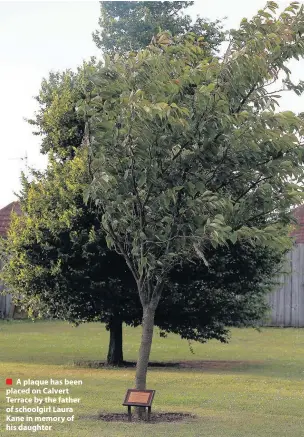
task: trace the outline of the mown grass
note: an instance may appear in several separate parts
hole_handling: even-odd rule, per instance
[[[1,421],[0,435],[15,437],[35,433],[5,431],[5,378],[58,379],[83,379],[83,386],[71,389],[72,396],[81,398],[81,404],[75,407],[76,420],[70,424],[54,424],[51,432],[39,432],[34,435],[56,437],[62,436],[77,437],[161,437],[179,437],[183,436],[196,437],[299,437],[303,435],[304,424],[303,413],[304,399],[303,390],[304,368],[304,330],[265,328],[260,332],[250,329],[233,329],[230,343],[225,345],[212,341],[204,345],[193,344],[195,355],[190,354],[188,343],[171,334],[166,340],[159,337],[155,331],[151,360],[158,361],[203,360],[241,360],[247,363],[226,369],[203,370],[199,369],[149,369],[148,387],[157,390],[153,407],[154,411],[187,412],[197,415],[197,419],[182,423],[138,424],[102,422],[94,419],[98,412],[125,412],[122,402],[126,389],[133,386],[135,369],[89,369],[75,366],[73,362],[81,360],[101,360],[105,358],[108,341],[108,334],[103,326],[98,324],[88,324],[75,328],[62,322],[1,321],[0,328]],[[124,328],[124,351],[126,360],[135,360],[140,338],[140,329]]]

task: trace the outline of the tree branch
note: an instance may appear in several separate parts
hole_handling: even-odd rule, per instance
[[[249,191],[256,187],[259,183],[264,182],[264,181],[272,178],[272,176],[268,176],[268,177],[261,178],[252,184],[251,185],[248,189],[243,192],[237,199],[233,200],[236,203],[247,194],[249,193]]]
[[[237,113],[239,113],[243,106],[247,101],[251,95],[256,89],[256,84],[257,86],[256,82],[250,89],[247,95],[243,97],[243,98],[240,103],[236,111],[232,111],[232,114]]]

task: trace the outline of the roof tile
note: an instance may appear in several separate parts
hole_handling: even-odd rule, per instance
[[[12,211],[16,212],[19,215],[21,215],[21,210],[20,205],[18,201],[15,201],[4,207],[4,208],[0,209],[0,236],[5,237],[6,237],[10,222],[11,216]]]
[[[295,237],[295,241],[297,244],[300,243],[304,243],[304,205],[300,205],[299,207],[295,208],[294,212],[294,216],[296,219],[298,224],[294,231],[291,232],[291,237]]]

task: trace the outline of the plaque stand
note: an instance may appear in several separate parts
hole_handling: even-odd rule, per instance
[[[132,413],[131,408],[132,406],[137,407],[144,408],[145,410],[146,420],[150,422],[151,418],[151,412],[152,404],[155,392],[155,390],[144,390],[128,389],[123,405],[128,407],[128,421],[131,422],[132,420]]]
[[[146,407],[142,407],[142,406],[139,408],[145,408],[146,418],[146,419],[149,423],[151,420],[151,406]],[[132,416],[131,407],[132,406],[128,405],[128,421],[131,422],[132,420]]]

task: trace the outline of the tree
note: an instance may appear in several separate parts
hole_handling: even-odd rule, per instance
[[[32,314],[65,320],[77,324],[93,321],[104,322],[110,333],[107,363],[111,365],[123,365],[122,323],[137,327],[141,321],[141,305],[133,278],[122,257],[107,248],[95,207],[83,204],[83,192],[90,180],[87,170],[86,161],[87,150],[79,149],[72,160],[62,163],[51,160],[45,173],[33,172],[33,179],[30,183],[24,176],[20,200],[23,212],[22,217],[14,216],[8,237],[0,251],[5,262],[2,276],[18,303]],[[186,339],[204,342],[212,338],[227,342],[229,331],[227,327],[238,325],[253,326],[263,315],[267,309],[264,298],[271,285],[274,271],[281,259],[283,253],[267,251],[263,248],[237,247],[231,246],[227,248],[211,249],[208,254],[209,264],[208,269],[202,262],[179,266],[171,272],[170,279],[163,292],[163,299],[156,313],[155,323],[163,332],[173,332]]]
[[[9,234],[2,251],[5,261],[3,278],[15,297],[19,298],[21,306],[40,315],[69,321],[77,325],[84,322],[97,321],[105,323],[110,335],[107,363],[111,365],[120,365],[123,361],[122,334],[122,322],[136,326],[140,320],[133,279],[123,259],[114,252],[108,250],[100,226],[96,211],[83,203],[83,186],[88,180],[84,157],[85,151],[79,150],[73,160],[63,164],[51,161],[45,174],[36,173],[34,181],[29,182],[23,177],[23,191],[20,196],[21,207],[23,212],[22,216],[15,216],[11,224]]]
[[[74,157],[76,148],[80,146],[84,129],[84,123],[83,116],[76,111],[77,105],[79,100],[84,97],[85,91],[90,90],[83,72],[83,68],[79,68],[77,75],[69,71],[62,73],[51,74],[48,82],[44,79],[40,94],[37,99],[40,104],[40,110],[32,124],[36,125],[39,130],[38,134],[44,134],[42,145],[42,151],[45,153],[51,151],[63,162]],[[185,331],[180,322],[181,318],[182,304],[195,301],[190,294],[188,288],[188,283],[185,295],[179,291],[180,301],[174,300],[175,308],[172,312],[172,299],[169,291],[167,299],[166,290],[163,291],[164,302],[168,303],[168,307],[163,309],[161,313],[166,315],[161,317],[156,316],[157,325],[162,327],[163,321],[166,321],[165,327],[170,326],[172,331],[179,333],[187,338],[191,338],[189,334],[188,321],[184,322]],[[192,305],[192,312],[197,315],[197,320],[192,313],[191,320],[196,327],[191,330],[192,338],[199,338],[201,339],[208,338],[207,334],[208,330],[216,333],[215,329],[207,326],[201,320],[211,320],[208,316],[208,306],[204,305],[204,299],[208,302],[208,298],[203,298],[203,294],[201,296],[201,303],[202,311],[200,312]],[[225,314],[223,303],[227,301],[222,284],[223,289],[221,305],[223,312],[217,311],[217,326],[221,325],[222,333],[224,329],[224,314]],[[198,274],[201,279],[202,289],[206,296],[207,290],[206,284],[203,280],[203,276]],[[94,60],[85,67],[93,72],[96,64]],[[168,313],[175,316],[175,324],[168,321]],[[81,226],[89,226],[92,217],[87,220],[83,220]],[[261,308],[258,311],[255,304],[256,314],[262,314],[263,301],[260,301]],[[253,263],[257,262],[253,253],[249,251]],[[204,276],[206,273],[206,267],[200,266]],[[243,313],[239,313],[239,321],[244,320]],[[70,236],[70,230],[66,227],[66,234]],[[252,279],[244,275],[245,280],[249,281]],[[267,261],[265,265],[265,270],[267,270],[268,266]],[[62,308],[66,305],[62,299]],[[71,302],[71,295],[66,302]],[[57,242],[58,247],[60,239],[61,233]],[[246,310],[244,306],[244,312],[248,311],[249,305]],[[122,357],[122,352],[116,355]],[[227,324],[229,324],[228,319],[225,319]],[[223,261],[219,257],[218,262]],[[231,284],[231,278],[227,280]],[[74,289],[72,284],[70,291]],[[77,226],[81,225],[79,220]],[[233,263],[233,256],[230,261]],[[213,31],[209,27],[209,32]],[[89,232],[90,228],[86,233],[86,236]],[[34,251],[33,246],[30,251]],[[184,319],[188,314],[184,314]],[[38,246],[34,249],[39,250]],[[195,272],[199,273],[198,268]],[[226,288],[226,294],[229,294]],[[255,296],[251,295],[253,300]],[[197,329],[200,330],[198,335]],[[235,286],[237,289],[237,281]],[[249,304],[248,295],[247,302]],[[238,296],[243,293],[238,293]],[[46,242],[50,245],[49,241]]]
[[[101,15],[99,21],[100,30],[93,33],[93,38],[97,46],[105,52],[109,54],[118,52],[137,51],[147,46],[151,41],[152,37],[161,31],[168,31],[174,36],[181,35],[191,32],[204,36],[204,41],[209,47],[210,51],[217,50],[225,35],[219,20],[212,22],[198,17],[194,23],[189,15],[184,14],[185,10],[195,2],[191,1],[155,1],[151,2],[147,1],[101,1]]]
[[[303,57],[304,51],[301,36],[304,26],[303,6],[293,3],[277,19],[275,2],[271,2],[250,21],[242,20],[240,30],[232,32],[230,46],[222,60],[206,54],[202,40],[194,35],[187,35],[175,42],[168,33],[163,33],[146,49],[134,54],[106,58],[104,67],[89,79],[96,85],[90,93],[90,101],[83,102],[79,109],[86,116],[91,152],[93,156],[92,171],[94,178],[86,197],[94,199],[102,215],[102,225],[109,247],[114,248],[125,260],[135,280],[143,309],[142,334],[136,373],[136,388],[146,388],[146,374],[151,347],[155,314],[169,272],[180,262],[197,256],[207,264],[206,248],[239,241],[275,246],[288,244],[286,225],[290,219],[290,207],[300,201],[302,193],[301,182],[303,175],[303,120],[291,112],[275,113],[276,96],[267,88],[284,72],[286,87],[300,93],[304,90],[303,82],[292,84],[286,63],[293,58]]]

